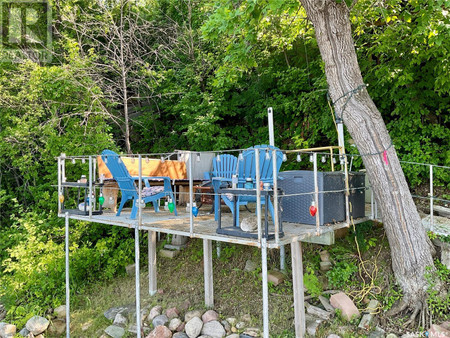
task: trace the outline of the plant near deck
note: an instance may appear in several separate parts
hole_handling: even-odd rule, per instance
[[[65,295],[65,285],[64,222],[53,213],[39,213],[35,211],[28,211],[14,216],[12,228],[21,230],[9,234],[14,245],[5,250],[6,256],[1,265],[2,273],[0,277],[0,298],[8,310],[8,320],[20,324],[32,315],[43,315],[47,308],[53,308],[64,303]],[[124,273],[124,266],[134,258],[134,240],[127,234],[130,230],[96,224],[92,225],[82,222],[72,221],[70,225],[71,233],[70,259],[71,271],[71,293],[78,293],[92,282],[98,280],[107,280],[119,274]]]
[[[312,296],[316,298],[322,293],[323,289],[323,287],[315,273],[315,270],[310,267],[306,267],[306,273],[304,273],[303,278],[304,287],[305,287],[308,293]]]
[[[450,317],[450,293],[447,291],[450,287],[450,270],[438,260],[434,260],[436,270],[429,268],[426,276],[428,283],[428,287],[427,291],[429,296],[427,300],[427,305],[432,315],[433,321],[447,321]]]

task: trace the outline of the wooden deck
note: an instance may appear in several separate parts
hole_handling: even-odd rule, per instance
[[[253,239],[236,236],[230,236],[216,233],[217,223],[214,219],[214,214],[200,213],[194,220],[192,234],[190,230],[190,221],[189,214],[179,206],[178,217],[167,211],[161,210],[156,214],[152,208],[146,208],[142,214],[142,223],[139,227],[140,230],[149,231],[154,231],[163,233],[180,235],[189,237],[254,246],[259,246],[260,244],[257,238]],[[284,236],[279,238],[278,244],[274,239],[267,241],[268,248],[279,248],[280,246],[300,241],[307,241],[313,238],[341,228],[348,227],[347,223],[343,222],[325,226],[321,226],[318,234],[316,226],[304,224],[283,222]],[[69,213],[69,218],[90,222],[133,228],[138,225],[138,220],[130,220],[130,209],[124,209],[119,217],[114,213],[107,210],[101,215],[84,216]],[[222,212],[222,227],[232,227],[232,214]],[[354,220],[355,224],[367,221],[367,217]],[[242,217],[254,215],[243,211],[241,213]],[[269,226],[269,232],[274,232],[273,224]],[[60,213],[59,217],[65,217],[65,213]]]

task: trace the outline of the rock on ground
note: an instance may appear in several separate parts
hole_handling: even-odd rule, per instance
[[[61,319],[65,319],[66,317],[66,305],[61,305],[54,309],[53,313],[56,318]]]
[[[182,324],[182,321],[178,318],[174,318],[170,320],[168,328],[172,331],[176,331],[178,327]]]
[[[126,316],[130,313],[134,311],[135,311],[135,309],[134,305],[128,305],[130,306],[116,307],[111,308],[104,312],[104,316],[109,320],[112,321],[114,320],[117,313],[122,313],[122,315]]]
[[[244,271],[251,272],[257,269],[258,265],[258,264],[251,260],[247,260],[244,268]]]
[[[120,313],[119,313],[117,314],[116,315],[113,324],[114,325],[124,328],[126,327],[128,322],[127,318]]]
[[[175,318],[179,316],[179,310],[175,307],[173,307],[168,309],[167,308],[166,313],[165,313],[169,320]]]
[[[157,316],[161,315],[162,309],[162,307],[160,306],[156,306],[151,309],[149,314],[147,318],[150,322],[151,321]]]
[[[310,303],[305,302],[306,309],[307,313],[320,318],[324,320],[329,320],[332,314],[333,313],[331,313],[320,308],[309,304]]]
[[[210,321],[204,324],[200,334],[209,336],[213,338],[220,338],[224,337],[226,334],[224,327],[217,321],[215,319],[214,321]]]
[[[260,330],[257,328],[247,328],[244,333],[245,334],[252,337],[259,337],[260,335]]]
[[[125,334],[125,330],[121,327],[113,325],[109,325],[104,331],[107,335],[113,338],[120,338],[124,336]]]
[[[172,338],[188,338],[190,337],[183,332],[178,332],[174,334],[173,334]]]
[[[16,332],[16,326],[12,324],[4,323],[0,323],[0,337],[5,338],[11,338],[15,336]]]
[[[192,310],[194,311],[190,311],[185,314],[185,322],[189,322],[193,317],[197,317],[201,318],[203,312],[199,310]]]
[[[27,330],[29,330],[32,334],[36,336],[45,331],[48,327],[50,323],[46,318],[38,316],[34,316],[27,321],[26,326]]]
[[[202,319],[203,323],[206,323],[212,321],[217,321],[219,317],[219,316],[217,312],[213,310],[208,310],[202,315]]]
[[[58,319],[52,320],[52,321],[50,325],[49,324],[48,332],[54,335],[61,336],[66,330],[66,322],[64,319],[60,319],[56,318]]]
[[[158,326],[152,331],[150,333],[146,338],[172,338],[172,332],[165,326],[162,325]]]
[[[331,296],[330,301],[331,305],[336,308],[341,310],[341,314],[343,318],[349,321],[355,317],[359,317],[361,315],[360,314],[357,308],[353,302],[345,293],[341,292],[340,292]]]
[[[221,323],[225,330],[227,334],[230,334],[231,332],[231,325],[227,322],[229,321],[224,320],[222,321],[221,322]]]
[[[202,330],[203,325],[203,321],[198,317],[193,317],[190,321],[186,323],[185,327],[185,331],[189,338],[195,338],[199,336]]]
[[[153,320],[152,323],[155,328],[162,325],[162,326],[166,325],[169,321],[168,317],[165,315],[158,315],[160,316],[156,316]]]
[[[279,271],[271,270],[268,271],[268,275],[267,277],[269,282],[271,282],[276,286],[284,282],[285,278],[285,275]]]
[[[30,332],[25,328],[27,327],[24,327],[21,331],[20,329],[19,335],[24,336],[22,337],[26,337],[28,336]]]

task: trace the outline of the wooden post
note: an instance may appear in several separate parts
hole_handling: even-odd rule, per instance
[[[203,242],[204,267],[205,299],[205,306],[211,309],[214,305],[213,279],[212,255],[212,241],[210,240],[204,239]]]
[[[156,294],[157,290],[157,278],[156,255],[156,232],[154,231],[149,231],[148,234],[148,258],[149,280],[149,292],[150,296],[152,296]]]
[[[301,242],[292,242],[291,245],[292,267],[293,282],[294,304],[295,326],[295,332],[296,338],[301,338],[305,336],[306,328],[305,314],[304,299],[303,276],[302,249]]]

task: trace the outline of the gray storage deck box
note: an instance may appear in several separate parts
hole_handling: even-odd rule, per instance
[[[284,190],[284,195],[297,194],[301,194],[296,196],[284,196],[281,201],[282,205],[282,222],[288,222],[316,225],[315,217],[310,216],[309,209],[314,198],[314,175],[313,171],[287,171],[279,173],[278,187]],[[318,172],[318,178],[319,192],[324,191],[324,193],[319,193],[319,205],[317,205],[319,215],[320,225],[341,222],[345,220],[345,193],[342,191],[345,187],[344,172]],[[364,189],[353,190],[349,197],[349,202],[352,202],[353,218],[364,217]],[[364,173],[351,173],[349,176],[349,187],[364,187]]]

